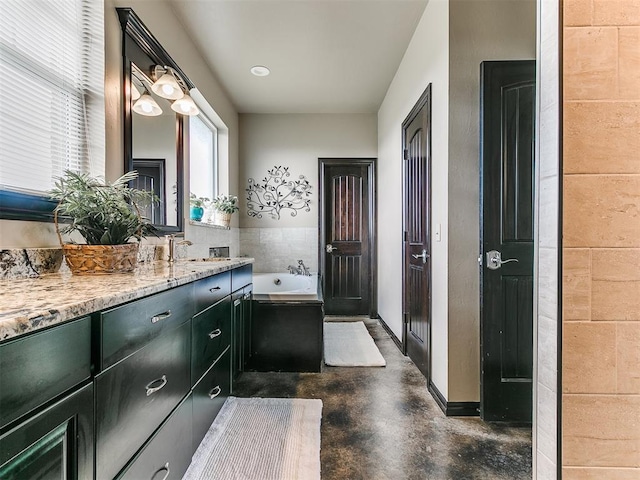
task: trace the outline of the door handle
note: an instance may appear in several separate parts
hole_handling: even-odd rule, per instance
[[[425,262],[426,264],[427,259],[431,257],[429,256],[431,255],[427,254],[426,249],[423,249],[422,253],[420,254],[412,254],[412,257],[416,259],[421,258],[422,258],[424,264]]]
[[[513,262],[519,262],[519,260],[514,258],[508,259],[503,260],[501,256],[501,252],[493,250],[486,253],[487,264],[487,268],[491,270],[496,270],[500,268],[503,264]]]
[[[327,244],[326,247],[326,251],[327,253],[331,253],[338,250],[336,249],[338,248],[333,247],[333,245],[331,244]]]

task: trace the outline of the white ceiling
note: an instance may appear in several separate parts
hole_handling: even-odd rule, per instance
[[[169,0],[181,22],[241,113],[371,113],[377,111],[407,47],[428,0]],[[254,77],[249,70],[253,65],[265,65],[272,71],[268,77]]]

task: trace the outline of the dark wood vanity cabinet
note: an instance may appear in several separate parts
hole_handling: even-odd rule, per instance
[[[190,320],[175,329],[167,332],[131,356],[96,377],[96,472],[99,479],[109,479],[114,477],[127,463],[131,457],[147,440],[156,429],[188,393],[190,388],[189,376],[190,358]]]
[[[172,480],[180,480],[190,464],[193,451],[192,442],[191,420],[192,416],[192,396],[188,395],[162,425],[145,446],[126,468],[118,478],[125,480],[157,479]]]
[[[93,455],[94,451],[93,422],[93,384],[88,384],[38,413],[0,436],[0,478],[4,480],[16,480],[35,479],[50,480],[57,479],[84,480],[93,476]]]
[[[251,312],[252,285],[248,285],[238,290],[232,295],[233,305],[232,321],[234,325],[232,329],[234,334],[232,345],[232,378],[237,379],[245,369],[250,359],[251,345],[251,322],[252,310]]]
[[[84,479],[93,477],[94,436],[93,431],[93,385],[91,381],[91,326],[89,318],[84,318],[0,344],[0,478],[4,480],[33,478],[44,479],[55,478]]]
[[[197,307],[201,310],[194,316],[192,324],[192,363],[191,372],[193,405],[192,442],[195,450],[200,443],[231,391],[231,343],[233,334],[231,284],[234,270],[219,278],[214,277],[198,281],[195,285],[197,299]]]
[[[231,391],[234,337],[246,338],[250,324],[250,299],[251,264],[234,269],[50,328],[0,343],[0,479],[139,479],[181,479],[190,463],[191,458]],[[233,298],[240,299],[238,318],[234,317]],[[234,347],[248,351],[244,339]]]

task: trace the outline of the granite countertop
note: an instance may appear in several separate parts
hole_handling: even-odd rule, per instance
[[[161,261],[139,264],[135,272],[127,274],[73,276],[68,272],[42,275],[36,278],[0,280],[0,342],[31,332],[156,293],[247,264],[253,263],[253,258],[232,258],[227,260],[209,261],[195,261],[181,260],[171,265],[166,261]]]

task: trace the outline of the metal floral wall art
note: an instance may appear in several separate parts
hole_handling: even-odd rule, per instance
[[[291,210],[290,216],[296,217],[299,210],[310,211],[311,195],[312,186],[304,175],[299,175],[297,180],[290,179],[289,167],[275,166],[271,169],[267,170],[267,174],[260,183],[252,178],[248,178],[247,199],[247,212],[250,217],[262,218],[264,214],[268,214],[271,218],[279,220],[283,210]]]

